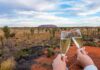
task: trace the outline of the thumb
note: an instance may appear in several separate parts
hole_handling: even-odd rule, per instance
[[[80,55],[82,55],[81,49],[82,50],[81,48],[77,50],[77,56]]]
[[[67,60],[67,56],[63,56],[62,58],[63,62],[66,62]]]
[[[81,48],[81,50],[82,54],[86,55],[88,53],[85,51],[85,47]]]
[[[61,59],[62,55],[61,57],[61,54],[57,54],[59,55],[55,58],[57,59]]]

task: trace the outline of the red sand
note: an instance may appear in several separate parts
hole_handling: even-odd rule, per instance
[[[53,57],[49,58],[45,57],[47,56],[43,56],[35,60],[39,63],[38,64],[32,65],[32,66],[31,70],[52,70],[52,69],[51,65],[54,58]],[[70,69],[68,70],[83,70],[82,67],[80,67],[78,62],[76,60],[76,55],[75,57],[76,51],[76,47],[71,47],[68,52],[67,54],[69,62],[68,60],[68,63],[67,63]],[[100,70],[100,48],[96,47],[92,47],[86,46],[86,50],[88,53],[88,54],[93,60],[98,68],[98,70]]]

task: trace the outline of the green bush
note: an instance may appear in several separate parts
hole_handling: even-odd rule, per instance
[[[24,49],[19,51],[15,54],[15,58],[18,59],[22,57],[28,56],[30,52],[31,51],[26,50],[28,49]]]
[[[52,57],[50,56],[54,55],[54,50],[52,48],[48,48],[47,50],[48,52],[47,57]]]
[[[51,48],[55,49],[56,47],[56,45],[51,45]]]
[[[0,58],[3,54],[2,50],[1,49],[0,52]]]
[[[7,26],[6,25],[3,29],[4,35],[7,39],[8,38],[10,37],[10,28]]]
[[[15,37],[15,33],[11,33],[10,36],[11,37]]]
[[[98,47],[100,47],[100,44],[98,44]]]
[[[94,38],[90,37],[83,35],[82,40],[85,41],[93,41],[93,39]]]
[[[97,44],[94,42],[86,42],[82,45],[87,46],[96,46],[97,48]]]

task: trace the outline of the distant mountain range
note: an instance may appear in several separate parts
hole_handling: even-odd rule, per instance
[[[53,28],[58,27],[55,25],[49,24],[51,25],[41,25],[37,27],[42,27]]]

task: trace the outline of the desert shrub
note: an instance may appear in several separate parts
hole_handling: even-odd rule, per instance
[[[15,33],[11,33],[10,36],[11,37],[15,37]]]
[[[3,42],[4,38],[3,36],[0,36],[0,42],[2,47],[3,47],[4,41]]]
[[[96,43],[94,42],[86,42],[82,45],[87,46],[96,46],[97,47]]]
[[[30,31],[33,36],[35,30],[32,28],[31,27]]]
[[[56,45],[51,45],[51,48],[55,49],[56,47]]]
[[[50,56],[54,55],[54,50],[52,48],[48,48],[47,51],[48,51],[47,56],[48,57],[52,57]]]
[[[0,58],[2,55],[2,53],[0,53]]]
[[[3,55],[2,50],[0,50],[0,57]]]
[[[15,55],[16,60],[17,59],[22,58],[29,55],[29,51],[26,49],[25,49],[18,51]]]
[[[13,57],[12,57],[10,58],[9,58],[1,63],[0,68],[0,70],[14,70],[16,62],[15,61]]]
[[[94,38],[90,37],[83,35],[82,39],[85,41],[93,41],[93,39]]]
[[[51,69],[52,67],[52,63],[46,62],[48,63],[43,63],[42,66],[46,68]]]
[[[98,47],[100,47],[100,43],[99,42]]]
[[[26,56],[27,53],[22,51],[18,51],[15,56],[16,59],[19,59],[25,56]]]
[[[100,47],[100,44],[96,44],[96,47]]]
[[[10,37],[10,28],[7,26],[6,25],[3,29],[4,35],[6,38]]]

